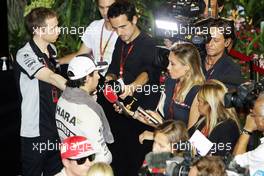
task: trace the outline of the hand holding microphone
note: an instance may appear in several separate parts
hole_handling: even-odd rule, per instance
[[[130,111],[124,106],[124,104],[118,100],[118,98],[117,94],[112,88],[110,85],[106,85],[106,86],[103,93],[104,93],[105,98],[111,103],[115,104],[113,105],[115,109],[117,112],[121,112],[121,109],[122,111],[126,116],[130,116],[134,113]]]

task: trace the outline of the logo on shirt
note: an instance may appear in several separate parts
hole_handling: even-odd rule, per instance
[[[76,126],[76,118],[75,116],[71,116],[70,113],[69,113],[60,107],[58,105],[56,109],[56,114],[57,114],[62,117],[65,121],[73,125],[74,126]]]
[[[36,64],[36,61],[32,58],[30,58],[28,54],[24,54],[24,62],[26,66],[32,70],[34,70],[34,66],[32,65]]]

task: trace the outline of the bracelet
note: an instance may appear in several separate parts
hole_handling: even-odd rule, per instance
[[[249,131],[244,128],[241,130],[242,135],[243,134],[249,135],[249,136],[253,134],[253,133]]]

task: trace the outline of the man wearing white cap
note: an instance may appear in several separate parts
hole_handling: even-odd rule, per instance
[[[73,136],[68,138],[67,138],[63,141],[62,142],[60,146],[61,156],[64,167],[61,171],[61,172],[54,176],[86,176],[88,171],[90,167],[93,163],[98,151],[98,150],[97,146],[93,144],[90,140],[83,136]]]
[[[98,154],[95,159],[95,161],[99,161],[109,163],[112,161],[112,156],[106,144],[107,143],[113,143],[114,141],[109,125],[102,108],[94,99],[92,95],[95,93],[98,82],[99,76],[98,72],[106,68],[104,67],[94,65],[96,64],[89,57],[82,55],[73,58],[69,64],[67,72],[69,79],[66,83],[66,88],[59,100],[57,104],[56,111],[56,124],[61,141],[68,137],[78,135],[85,136],[94,143],[100,146],[100,150]]]

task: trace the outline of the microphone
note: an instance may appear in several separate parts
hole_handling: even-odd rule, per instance
[[[124,92],[125,86],[125,85],[122,79],[117,79],[119,80],[111,80],[109,81],[105,84],[104,95],[109,102],[111,103],[115,103],[122,108],[123,107],[127,109],[126,111],[128,110],[135,111],[138,107],[139,106],[137,100],[138,99],[133,96],[128,96],[123,100],[122,101],[123,104],[120,104],[120,102],[117,102],[119,96]]]
[[[128,116],[129,116],[129,114],[124,106],[118,99],[118,97],[116,93],[112,88],[110,85],[106,85],[104,90],[103,92],[104,96],[109,102],[114,104],[114,103],[118,105],[122,110],[125,115]]]
[[[173,154],[169,152],[165,152],[157,153],[149,152],[151,153],[148,153],[145,157],[146,162],[148,167],[151,168],[166,168],[167,164],[166,165],[166,161],[171,160],[169,159],[173,158]]]

